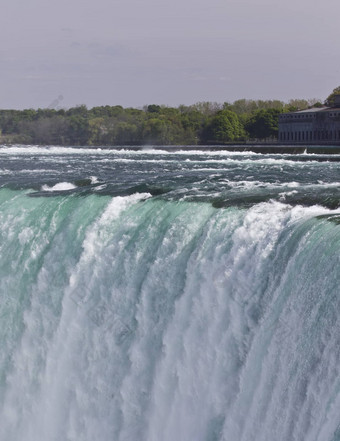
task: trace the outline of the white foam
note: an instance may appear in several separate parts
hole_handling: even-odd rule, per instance
[[[39,156],[50,155],[87,155],[100,156],[104,155],[133,156],[139,156],[148,155],[157,156],[161,155],[174,156],[197,156],[220,157],[253,157],[259,159],[264,158],[267,163],[281,159],[285,162],[297,163],[289,158],[293,155],[285,154],[274,154],[268,159],[268,155],[249,151],[240,151],[242,152],[219,150],[215,151],[203,150],[186,150],[180,147],[172,146],[173,150],[163,150],[160,148],[154,149],[148,146],[139,150],[121,149],[113,147],[102,148],[78,147],[48,146],[26,145],[28,146],[18,145],[8,147],[3,145],[0,149],[0,155],[26,155],[30,156],[35,155]],[[317,156],[312,154],[302,154],[295,157],[312,157]],[[326,156],[324,155],[316,155],[319,156]],[[277,159],[273,158],[274,155]]]
[[[47,185],[43,185],[42,187],[42,191],[47,191],[51,192],[56,191],[66,191],[71,190],[77,188],[76,185],[73,184],[68,182],[60,182],[51,187]]]

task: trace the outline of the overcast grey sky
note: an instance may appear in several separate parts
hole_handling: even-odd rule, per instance
[[[170,0],[60,0],[56,1],[42,0],[1,0],[0,31],[0,108],[13,108],[46,107],[53,105],[68,107],[83,103],[88,106],[105,105],[141,106],[152,103],[172,105],[191,104],[200,101],[233,101],[239,98],[261,99],[324,98],[340,83],[340,61],[338,45],[340,40],[340,0],[315,0]]]

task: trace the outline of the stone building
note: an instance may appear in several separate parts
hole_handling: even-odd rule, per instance
[[[340,95],[336,95],[335,98],[334,106],[330,107],[314,108],[301,111],[286,113],[279,115],[279,133],[278,142],[282,144],[314,144],[321,145],[325,144],[332,145],[340,145]]]

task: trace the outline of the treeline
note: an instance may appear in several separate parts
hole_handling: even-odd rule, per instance
[[[202,102],[189,106],[181,105],[177,108],[157,105],[149,105],[141,109],[118,106],[104,106],[88,109],[83,105],[67,109],[52,109],[0,110],[0,142],[5,143],[13,143],[51,145],[168,145],[220,144],[237,142],[275,140],[278,134],[278,114],[285,112],[305,109],[314,105],[322,105],[314,100],[291,100],[288,104],[278,100],[265,101],[240,99],[232,103],[222,103]]]

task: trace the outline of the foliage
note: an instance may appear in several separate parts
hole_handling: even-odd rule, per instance
[[[214,116],[210,117],[205,126],[202,133],[202,138],[204,142],[211,143],[223,143],[236,141],[241,139],[245,134],[242,126],[236,114],[230,110],[225,109],[220,111]]]
[[[248,139],[272,139],[278,136],[278,113],[300,110],[320,105],[316,99],[310,100],[294,99],[287,103],[277,100],[253,100],[241,99],[231,103],[201,102],[188,106],[168,107],[163,105],[151,104],[141,109],[123,107],[119,105],[111,106],[99,106],[89,109],[84,105],[59,110],[49,109],[0,110],[0,141],[42,144],[77,145],[141,145],[145,144],[168,145],[222,144],[224,143],[243,142]],[[326,99],[331,102],[335,94],[340,92],[340,86]]]
[[[251,138],[262,139],[273,138],[277,137],[278,131],[278,117],[281,112],[283,112],[278,109],[270,109],[266,110],[261,110],[255,113],[250,119],[246,125],[246,128]]]
[[[340,93],[340,86],[339,86],[334,89],[333,90],[331,94],[329,95],[325,101],[325,105],[329,106],[333,106],[334,105],[334,101],[335,95],[339,95]]]

